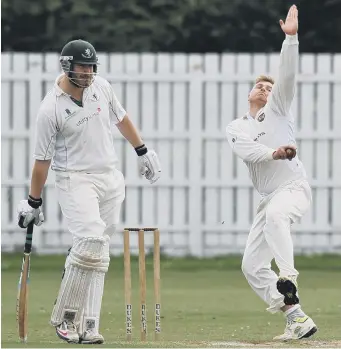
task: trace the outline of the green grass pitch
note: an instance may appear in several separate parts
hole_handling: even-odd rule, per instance
[[[162,258],[161,263],[161,341],[153,342],[153,282],[152,259],[149,255],[147,259],[147,293],[148,341],[144,343],[139,342],[139,320],[138,265],[136,257],[132,259],[133,314],[133,340],[130,344],[125,341],[125,319],[123,269],[123,257],[112,258],[110,268],[106,279],[100,328],[105,340],[104,347],[236,347],[249,345],[266,347],[341,347],[341,256],[296,257],[296,268],[300,271],[299,282],[299,290],[302,306],[305,312],[312,316],[319,328],[318,333],[310,339],[288,344],[277,344],[271,341],[273,337],[284,332],[285,320],[282,314],[272,315],[265,310],[266,306],[253,292],[247,283],[240,269],[241,256],[233,256],[202,260],[192,258],[174,259]],[[49,325],[49,318],[60,282],[65,256],[38,256],[32,253],[29,296],[29,331],[27,344],[21,344],[18,340],[16,320],[16,297],[22,254],[2,254],[2,347],[45,347],[82,347],[78,345],[65,344],[55,336],[54,328]]]

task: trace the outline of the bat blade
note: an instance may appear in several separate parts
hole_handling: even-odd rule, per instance
[[[32,246],[33,226],[33,222],[28,225],[26,235],[25,245],[24,249],[24,253],[18,286],[17,302],[16,307],[16,313],[17,317],[18,329],[19,338],[21,342],[27,342],[28,328],[28,287],[29,281],[31,252]]]
[[[19,339],[23,342],[27,342],[28,324],[28,284],[29,280],[30,260],[30,254],[25,253],[22,264],[22,268],[20,276],[18,288],[17,305],[17,315],[18,329]]]

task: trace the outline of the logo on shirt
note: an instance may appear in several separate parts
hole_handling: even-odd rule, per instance
[[[74,112],[76,111],[72,112],[68,109],[65,109],[65,111],[67,115],[66,114],[65,119],[67,119],[74,115],[75,115],[76,112]]]
[[[260,123],[261,122],[265,119],[265,113],[264,112],[260,114],[257,119]]]
[[[76,126],[80,126],[81,125],[85,122],[87,122],[91,120],[93,116],[94,115],[91,115],[87,116],[83,118],[79,121],[78,122],[76,125]]]
[[[90,58],[94,55],[93,54],[89,48],[85,49],[84,53],[82,53],[82,56],[85,58]]]
[[[256,138],[254,138],[254,142],[255,140],[257,142],[261,136],[265,135],[265,132],[262,132],[258,134]]]
[[[93,96],[92,96],[95,101],[98,101],[99,99],[96,93],[94,93]]]
[[[91,115],[84,117],[80,120],[77,122],[76,126],[80,126],[81,125],[85,122],[89,122],[94,117],[98,116],[100,111],[102,110],[98,107],[96,112],[95,112]]]

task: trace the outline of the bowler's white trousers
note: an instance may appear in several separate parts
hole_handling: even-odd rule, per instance
[[[280,277],[290,277],[296,279],[299,273],[294,266],[294,259],[293,244],[291,234],[291,224],[295,222],[306,213],[310,206],[312,199],[310,186],[306,180],[300,180],[289,183],[262,199],[258,207],[257,212],[248,237],[242,263],[242,270],[248,282],[252,288],[269,306],[267,310],[272,313],[277,313],[284,304],[284,296],[279,293],[276,286],[278,278],[276,274],[271,268],[271,262],[274,258],[280,272]]]

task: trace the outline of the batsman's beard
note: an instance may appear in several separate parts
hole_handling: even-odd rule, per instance
[[[96,74],[97,73],[75,73],[77,72],[70,71],[71,75],[70,73],[71,76],[68,76],[69,81],[74,85],[79,88],[86,88],[90,86],[93,82],[95,78]]]

